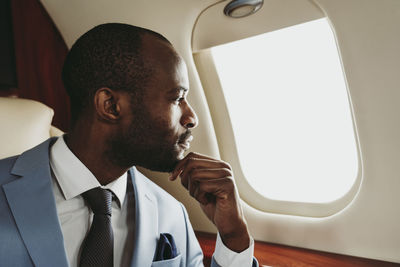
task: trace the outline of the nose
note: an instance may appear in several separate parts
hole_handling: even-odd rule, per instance
[[[188,129],[195,128],[198,124],[198,119],[196,114],[192,107],[187,102],[183,115],[182,113],[181,121],[181,125]]]

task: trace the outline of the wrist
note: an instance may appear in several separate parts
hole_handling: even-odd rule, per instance
[[[220,236],[222,241],[226,247],[233,251],[237,253],[239,253],[245,250],[249,247],[250,243],[250,235],[248,231],[247,226],[242,227],[233,232],[227,233],[220,233]]]

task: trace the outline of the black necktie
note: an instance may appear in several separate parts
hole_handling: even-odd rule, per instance
[[[98,187],[81,194],[88,203],[94,213],[92,225],[88,234],[82,245],[80,261],[79,267],[113,267],[113,233],[111,223],[111,213],[112,193],[108,190]]]

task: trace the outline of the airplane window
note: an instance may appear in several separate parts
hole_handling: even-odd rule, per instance
[[[324,18],[212,48],[211,51],[223,90],[231,120],[243,173],[251,186],[258,192],[269,199],[311,203],[324,203],[336,200],[344,195],[350,190],[358,175],[358,155],[350,105],[346,85],[334,36],[328,21]]]

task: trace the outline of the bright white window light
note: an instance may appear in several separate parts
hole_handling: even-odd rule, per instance
[[[243,173],[252,187],[267,198],[278,200],[315,203],[324,203],[338,199],[348,192],[358,175],[358,159],[350,107],[345,82],[333,33],[326,19],[320,19],[313,21],[228,44],[212,48],[212,53],[221,82],[231,118]]]

